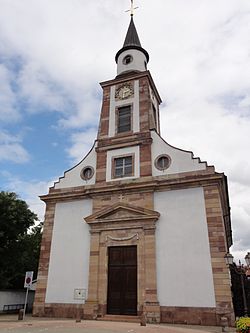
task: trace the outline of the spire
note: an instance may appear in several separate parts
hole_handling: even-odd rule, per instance
[[[133,16],[131,14],[131,19],[130,23],[125,40],[123,46],[124,47],[134,46],[141,47],[140,41],[137,33],[135,25],[133,20]]]
[[[141,45],[136,28],[134,23],[133,16],[131,13],[131,19],[130,23],[126,36],[123,46],[117,53],[115,58],[116,62],[117,62],[119,55],[123,52],[130,49],[136,49],[144,53],[145,57],[146,55],[147,63],[149,60],[149,56],[147,51],[141,47]]]

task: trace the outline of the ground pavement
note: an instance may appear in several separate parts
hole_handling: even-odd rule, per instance
[[[6,316],[4,315],[0,315],[0,333],[191,333],[222,332],[222,328],[218,327],[185,326],[169,325],[162,324],[160,325],[149,325],[148,323],[146,327],[139,326],[141,325],[137,323],[102,321],[93,321],[83,320],[79,323],[76,323],[75,320],[39,318],[34,318],[30,316],[27,316],[24,321],[17,321],[17,315]],[[235,332],[235,329],[230,329],[229,332]]]

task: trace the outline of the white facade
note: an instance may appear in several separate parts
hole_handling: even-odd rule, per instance
[[[156,227],[156,253],[157,275],[157,284],[158,298],[161,306],[206,307],[216,307],[213,281],[206,215],[203,188],[188,189],[160,192],[154,193],[154,209],[161,214]]]
[[[193,158],[193,153],[191,152],[182,150],[174,147],[166,143],[155,131],[151,131],[151,135],[153,142],[151,147],[152,161],[152,176],[160,176],[181,173],[185,172],[189,172],[201,170],[205,170],[207,165],[206,166],[206,162],[200,162],[200,158]],[[170,157],[171,161],[169,168],[162,170],[158,170],[155,166],[154,162],[157,157],[162,154],[166,154]]]
[[[87,296],[88,283],[89,261],[90,236],[89,231],[89,227],[84,220],[84,218],[92,213],[92,200],[90,199],[61,203],[56,204],[54,223],[50,256],[48,280],[46,295],[46,303],[83,303],[83,300],[77,300],[74,296],[75,289],[85,289]]]
[[[4,308],[5,305],[18,304],[24,304],[25,302],[26,293],[26,289],[24,290],[0,290],[0,313],[3,312]],[[34,301],[34,291],[29,291],[27,305],[28,303],[28,309],[31,309]]]
[[[91,185],[95,184],[96,176],[95,169],[96,171],[96,153],[95,149],[96,145],[96,141],[94,145],[92,148],[82,161],[72,168],[64,173],[64,176],[59,178],[59,181],[55,183],[54,188],[57,189],[67,188],[71,187],[82,186]],[[82,179],[80,175],[83,168],[88,166],[92,167],[94,171],[94,175],[91,179],[87,180]]]
[[[219,173],[188,151],[171,146],[160,135],[159,107],[161,99],[147,66],[149,55],[142,47],[132,17],[123,47],[116,53],[117,77],[101,83],[103,90],[103,102],[97,140],[88,155],[78,164],[64,173],[48,194],[41,197],[47,205],[41,254],[41,261],[34,310],[34,315],[74,316],[81,308],[86,319],[94,319],[107,315],[138,315],[142,311],[149,323],[165,322],[210,325],[218,325],[222,316],[227,316],[229,324],[233,324],[230,283],[226,266],[223,257],[231,244],[230,211],[226,176]]]

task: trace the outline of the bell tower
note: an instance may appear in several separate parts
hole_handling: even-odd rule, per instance
[[[136,29],[132,14],[131,19],[123,46],[117,53],[115,58],[117,65],[117,75],[115,79],[101,83],[103,90],[103,102],[100,119],[97,141],[97,182],[111,181],[123,178],[136,178],[152,175],[151,160],[151,145],[152,141],[150,131],[153,130],[160,134],[159,107],[161,99],[152,78],[150,73],[147,69],[149,58],[148,52],[142,47]],[[126,172],[126,168],[120,173],[115,174],[112,167],[114,160],[111,151],[114,149],[123,155],[121,148],[126,156],[130,148],[133,152],[132,160],[128,159],[132,164],[132,169],[128,167]]]

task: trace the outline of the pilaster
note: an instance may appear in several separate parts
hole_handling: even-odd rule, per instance
[[[84,312],[84,317],[87,319],[94,319],[97,317],[98,307],[98,288],[99,266],[99,257],[100,251],[99,253],[100,245],[100,232],[98,231],[92,231],[91,229],[90,233],[91,233],[90,249],[89,270],[88,295],[88,297],[86,303],[85,301]]]
[[[40,251],[40,255],[38,273],[36,290],[35,295],[35,299],[33,307],[33,316],[43,316],[45,313],[45,302],[46,292],[48,277],[49,264],[51,247],[52,236],[53,230],[55,210],[55,202],[47,203],[45,217],[44,226],[41,245]]]
[[[220,325],[220,320],[223,316],[228,318],[230,324],[233,325],[234,319],[230,281],[229,272],[224,259],[224,256],[227,251],[224,222],[218,185],[208,185],[204,187],[205,202],[207,219],[209,242],[210,245],[211,261],[213,275],[216,305],[216,310],[217,324]]]
[[[150,227],[144,228],[144,237],[145,259],[145,295],[144,308],[143,310],[149,323],[160,323],[160,308],[157,296],[156,270],[156,255],[155,232],[155,225]]]

